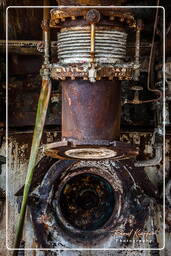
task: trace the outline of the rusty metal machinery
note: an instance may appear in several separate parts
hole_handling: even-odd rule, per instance
[[[68,241],[85,246],[96,247],[97,239],[101,241],[107,238],[123,220],[125,214],[127,221],[122,231],[133,230],[134,235],[137,226],[143,228],[148,214],[148,205],[144,200],[144,193],[146,189],[143,182],[151,188],[150,194],[158,200],[158,196],[155,189],[149,181],[141,167],[152,165],[161,161],[161,141],[157,141],[157,136],[155,137],[156,149],[156,158],[147,162],[140,161],[136,163],[129,158],[135,158],[138,154],[137,148],[131,144],[120,141],[121,95],[121,80],[139,80],[140,74],[140,33],[143,27],[141,19],[136,21],[132,12],[127,8],[95,8],[90,6],[86,7],[65,7],[67,1],[60,1],[57,3],[65,6],[51,10],[51,19],[48,12],[44,10],[44,18],[42,25],[44,40],[44,62],[41,69],[42,81],[42,88],[40,96],[27,176],[16,239],[15,248],[19,247],[21,239],[27,200],[32,191],[31,183],[34,178],[33,174],[45,120],[47,108],[51,91],[51,83],[50,78],[58,80],[62,90],[62,141],[54,142],[43,146],[44,153],[51,158],[45,158],[53,162],[52,167],[48,162],[41,175],[41,182],[38,189],[38,194],[29,197],[29,201],[32,217],[40,247],[49,248],[55,248],[56,233],[59,229]],[[129,63],[126,59],[127,37],[129,31],[133,31],[135,38],[135,60]],[[50,27],[57,31],[57,63],[52,63],[50,59],[50,41],[49,34]],[[130,88],[136,92],[132,101],[127,100],[123,103],[138,104],[157,101],[162,97],[154,100],[140,101],[139,92],[143,88],[136,84]],[[83,5],[85,1],[76,1],[78,5]],[[92,1],[88,4],[96,3],[98,5],[99,1]],[[142,181],[137,177],[137,169],[140,176]],[[148,88],[153,92],[160,93],[156,90]],[[134,220],[129,220],[129,213]],[[133,199],[132,194],[137,195]],[[73,242],[72,236],[76,237]],[[50,242],[47,237],[51,237]]]
[[[121,100],[120,96],[121,88],[121,80],[131,80],[133,79],[138,80],[139,74],[139,65],[140,32],[143,24],[139,22],[137,27],[135,18],[129,9],[119,8],[87,8],[75,7],[71,8],[65,7],[51,10],[51,15],[50,26],[58,30],[57,42],[58,46],[58,63],[48,64],[50,75],[53,79],[59,80],[62,88],[62,141],[53,143],[45,146],[44,150],[47,155],[57,158],[64,159],[97,159],[122,159],[136,156],[138,152],[134,146],[119,142],[120,132]],[[127,32],[131,29],[136,30],[136,43],[135,62],[126,62]]]
[[[144,224],[148,217],[149,213],[149,203],[143,191],[149,196],[159,200],[158,195],[154,186],[149,180],[141,167],[137,172],[133,165],[132,160],[116,161],[115,162],[107,160],[103,161],[91,161],[57,160],[46,157],[40,161],[34,172],[39,174],[40,170],[45,174],[31,189],[30,193],[29,202],[33,223],[39,246],[42,248],[60,248],[60,243],[59,234],[68,241],[68,246],[85,247],[102,248],[105,243],[109,244],[113,241],[116,243],[108,246],[119,248],[127,244],[131,241],[137,230],[143,230]],[[125,234],[123,240],[119,238],[122,232]],[[142,241],[138,238],[137,246],[140,246]],[[22,191],[20,190],[17,195],[21,195]],[[154,237],[150,232],[150,238]],[[147,237],[147,243],[151,240]],[[110,239],[115,235],[115,239]]]

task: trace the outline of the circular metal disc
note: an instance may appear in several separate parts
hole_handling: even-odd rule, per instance
[[[73,158],[80,159],[104,159],[114,157],[117,155],[117,152],[113,151],[113,150],[101,147],[102,148],[82,148],[70,149],[66,151],[65,150],[65,155],[66,155]]]

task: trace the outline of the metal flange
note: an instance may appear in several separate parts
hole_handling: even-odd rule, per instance
[[[81,78],[85,80],[89,80],[88,71],[88,67],[77,64],[75,65],[64,66],[56,64],[51,65],[51,76],[53,79],[60,80],[65,80],[69,77],[72,81],[78,78]],[[115,66],[110,65],[106,65],[98,67],[97,68],[97,75],[96,80],[100,80],[104,78],[106,78],[110,80],[117,78],[120,80],[131,80],[133,76],[133,73],[134,69],[132,64],[131,62],[130,66],[127,64]]]
[[[92,140],[86,141],[87,140],[79,141],[68,141],[64,140],[62,141],[53,143],[45,145],[44,146],[43,148],[46,155],[55,158],[70,160],[70,159],[81,160],[86,160],[84,159],[93,160],[109,159],[116,160],[134,158],[138,155],[138,150],[133,146],[129,144],[117,141],[91,141]]]
[[[81,7],[68,8],[64,7],[66,8],[54,9],[51,12],[51,16],[50,27],[60,28],[65,21],[66,19],[71,20],[76,20],[81,17],[86,20],[87,13],[93,8],[79,8]],[[119,8],[96,8],[96,10],[98,10],[102,16],[106,17],[111,21],[116,21],[116,20],[124,24],[126,24],[131,28],[135,28],[136,26],[136,22],[134,18],[134,17],[129,9]]]

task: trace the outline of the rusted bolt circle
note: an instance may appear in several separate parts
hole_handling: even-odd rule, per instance
[[[100,12],[99,11],[95,9],[92,9],[88,11],[86,15],[86,19],[89,24],[96,23],[98,23],[100,20]]]

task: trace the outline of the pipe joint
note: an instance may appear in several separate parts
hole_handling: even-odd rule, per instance
[[[134,164],[136,168],[137,167],[146,167],[159,165],[162,159],[162,145],[156,145],[155,148],[155,157],[151,159],[142,161],[138,161]]]

